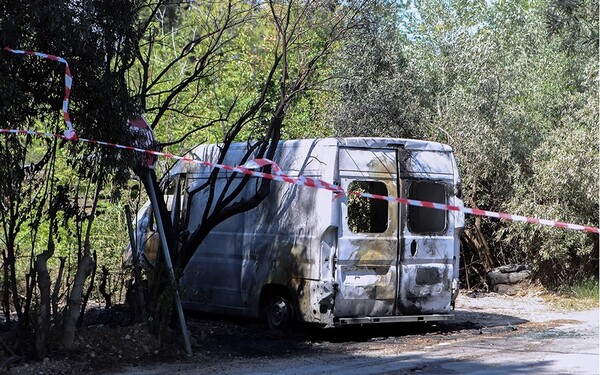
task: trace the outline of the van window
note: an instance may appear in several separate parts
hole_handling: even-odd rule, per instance
[[[426,233],[431,234],[444,232],[446,228],[446,211],[429,208],[414,206],[408,206],[408,227],[411,232],[416,233]],[[446,204],[445,188],[443,184],[428,181],[415,181],[410,185],[408,197],[410,199]]]
[[[348,197],[348,225],[351,231],[355,233],[382,233],[386,231],[388,224],[388,202],[381,200],[364,198],[351,194]],[[388,195],[387,189],[384,183],[375,181],[354,181],[349,184],[348,189],[350,191],[383,195]]]

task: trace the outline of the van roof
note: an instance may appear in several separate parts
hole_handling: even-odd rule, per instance
[[[353,147],[379,147],[383,148],[388,147],[402,147],[406,149],[417,150],[444,151],[452,152],[452,148],[448,145],[437,142],[421,140],[398,138],[388,138],[372,137],[368,138],[362,137],[353,137],[349,138],[340,138],[336,139],[339,145]]]
[[[337,147],[360,148],[402,148],[408,150],[441,152],[444,153],[452,153],[452,148],[445,144],[431,141],[396,138],[368,137],[348,137],[346,138],[319,138],[307,139],[285,140],[281,141],[278,148],[282,150],[292,151],[292,149],[303,150],[310,150],[316,147],[321,148]],[[217,161],[220,151],[220,145],[216,144],[200,144],[186,154],[187,156],[198,160]],[[225,158],[222,163],[234,165],[239,162],[240,157],[245,154],[248,146],[248,142],[237,142],[231,144],[228,154]],[[204,169],[204,167],[197,165],[193,166],[186,162],[181,163],[179,162],[173,165],[169,171],[169,175],[184,173],[194,173],[194,171]]]
[[[414,150],[442,151],[451,152],[452,148],[448,145],[432,141],[398,138],[368,137],[345,137],[341,138],[322,138],[304,139],[282,140],[282,143],[289,147],[305,147],[314,146],[318,143],[321,146],[334,146],[379,148],[400,147],[407,149]],[[246,149],[248,142],[238,142],[231,145],[231,149]],[[201,144],[194,149],[198,149],[210,146],[208,144]]]

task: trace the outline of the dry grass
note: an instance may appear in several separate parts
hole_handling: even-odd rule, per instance
[[[600,307],[600,293],[598,280],[592,279],[587,279],[570,286],[566,286],[555,292],[547,291],[541,295],[547,301],[556,306],[557,308],[572,311],[578,311],[587,310]]]

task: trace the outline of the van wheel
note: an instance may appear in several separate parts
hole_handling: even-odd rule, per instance
[[[278,332],[283,331],[291,327],[294,320],[294,312],[293,307],[289,299],[280,296],[276,296],[271,299],[267,307],[266,316],[267,322],[271,330]]]

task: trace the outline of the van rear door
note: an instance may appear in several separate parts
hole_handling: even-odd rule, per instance
[[[447,313],[451,308],[452,282],[454,271],[454,214],[441,210],[421,207],[401,205],[400,210],[401,225],[400,260],[397,314],[405,315],[416,314]],[[401,148],[398,150],[400,161],[399,166],[401,182],[401,196],[405,198],[446,204],[453,195],[454,183],[454,166],[451,152],[436,150],[414,150]]]
[[[334,307],[334,316],[341,317],[389,316],[394,314],[397,291],[398,238],[399,234],[398,221],[398,204],[381,200],[368,199],[349,194],[341,205],[341,220],[336,267],[336,279],[339,285],[339,290]],[[398,195],[397,149],[365,149],[340,147],[338,155],[340,184],[348,192],[354,191],[393,196]]]

